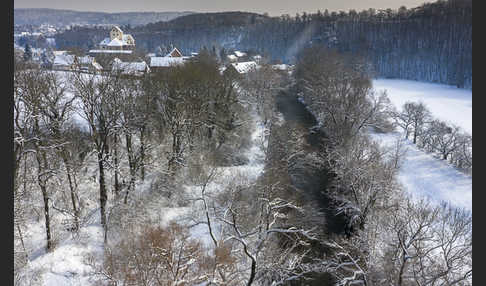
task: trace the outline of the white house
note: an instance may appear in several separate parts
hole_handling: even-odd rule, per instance
[[[101,50],[132,50],[135,46],[135,41],[133,37],[129,34],[124,34],[122,30],[118,26],[114,26],[110,32],[110,37],[106,38],[100,42],[99,46]]]
[[[72,55],[65,53],[61,53],[65,51],[54,51],[54,59],[53,63],[52,68],[56,70],[77,70],[91,72],[96,72],[102,70],[102,66],[96,62],[94,58],[89,56],[77,57],[79,56]]]
[[[163,57],[150,57],[150,68],[154,71],[155,71],[178,65],[183,65],[187,59],[191,58],[191,56],[183,56],[181,52],[176,48],[175,48],[165,56]]]

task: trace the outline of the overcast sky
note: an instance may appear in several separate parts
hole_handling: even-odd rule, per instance
[[[14,8],[45,8],[66,9],[84,11],[117,12],[142,11],[154,11],[158,12],[169,11],[219,12],[220,11],[245,11],[261,13],[267,12],[273,16],[280,15],[286,13],[293,15],[304,11],[309,12],[315,12],[319,9],[323,12],[326,8],[330,11],[334,11],[354,9],[358,11],[369,8],[389,8],[396,9],[403,5],[409,8],[415,7],[427,2],[435,2],[430,0],[14,0]]]

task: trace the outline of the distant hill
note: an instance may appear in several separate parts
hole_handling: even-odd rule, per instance
[[[209,27],[218,27],[245,26],[260,23],[270,18],[270,17],[255,13],[236,11],[229,12],[198,13],[184,15],[170,21],[152,23],[148,24],[144,27],[139,27],[140,29],[149,30],[158,30],[166,28],[185,28],[183,29],[202,27],[208,28]]]
[[[195,13],[190,11],[178,12],[136,12],[116,13],[94,12],[87,12],[68,10],[64,10],[41,8],[19,8],[14,10],[14,24],[19,25],[32,25],[49,24],[57,26],[63,26],[73,24],[112,24],[138,26],[163,21],[169,21],[181,16],[189,15]]]
[[[312,13],[292,17],[285,15],[274,17],[244,12],[198,13],[182,16],[169,21],[161,21],[122,29],[134,37],[138,49],[150,52],[175,46],[184,54],[196,52],[205,47],[214,51],[221,57],[229,50],[253,51],[267,56],[272,60],[291,63],[296,61],[300,51],[310,45],[322,45],[343,52],[359,55],[370,61],[377,77],[408,79],[456,85],[460,87],[472,88],[472,0],[443,0],[409,9],[405,8],[380,10],[369,9],[361,11]],[[55,35],[56,48],[79,47],[85,50],[95,48],[108,34],[108,28],[82,27],[61,32]]]

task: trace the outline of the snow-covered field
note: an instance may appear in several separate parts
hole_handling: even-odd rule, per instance
[[[445,200],[456,206],[472,210],[472,178],[458,171],[448,163],[422,151],[407,139],[403,141],[405,154],[398,177],[400,181],[411,195],[419,197],[424,196],[436,202]],[[423,102],[431,112],[434,117],[459,126],[472,135],[472,91],[444,85],[402,80],[377,79],[373,81],[374,89],[379,90],[386,90],[389,98],[399,111],[406,101]],[[384,146],[392,147],[398,140],[403,140],[404,135],[398,131],[393,133],[383,134],[371,134],[373,138]]]
[[[458,125],[470,134],[472,134],[472,90],[461,89],[448,85],[420,82],[408,80],[384,79],[373,80],[373,86],[377,91],[386,90],[389,98],[394,105],[400,109],[406,101],[423,102],[435,117],[444,121]]]

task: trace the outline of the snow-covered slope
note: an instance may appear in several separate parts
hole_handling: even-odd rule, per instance
[[[393,147],[397,140],[403,140],[403,147],[404,155],[398,176],[398,179],[409,193],[416,198],[426,197],[436,202],[447,201],[455,206],[467,209],[472,211],[472,178],[460,172],[446,162],[426,153],[419,149],[409,140],[404,140],[404,134],[399,132],[383,134],[371,134],[373,139],[380,143],[380,146]]]
[[[386,90],[389,98],[394,105],[399,109],[408,101],[418,102],[422,101],[436,118],[455,124],[459,126],[472,135],[472,90],[461,89],[451,86],[440,84],[427,83],[408,80],[382,79],[373,80],[373,86],[377,91]]]
[[[456,206],[472,210],[472,178],[457,171],[454,167],[442,160],[424,152],[408,140],[403,140],[404,136],[400,131],[386,134],[371,134],[373,138],[384,146],[393,147],[397,140],[402,140],[405,153],[398,177],[399,181],[403,184],[406,190],[413,196],[425,196],[436,202],[445,200]],[[373,81],[374,89],[379,90],[386,90],[389,98],[399,111],[406,101],[423,102],[429,109],[434,117],[457,125],[472,135],[472,91],[445,85],[426,83],[404,80],[377,79]]]

